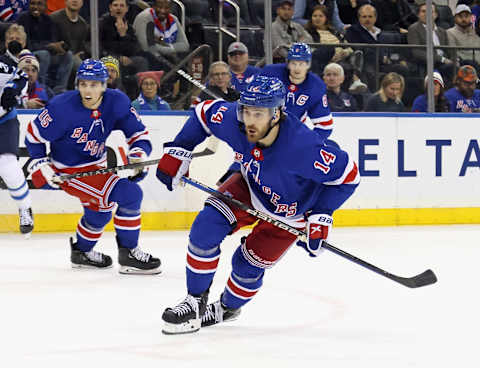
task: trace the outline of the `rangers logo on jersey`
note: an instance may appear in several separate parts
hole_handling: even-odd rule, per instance
[[[257,147],[254,147],[251,152],[252,155],[256,161],[263,161],[264,157],[263,158],[263,153],[261,149]]]

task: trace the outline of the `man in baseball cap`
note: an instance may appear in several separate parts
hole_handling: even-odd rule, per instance
[[[445,95],[450,104],[452,112],[480,112],[480,90],[475,88],[478,81],[477,73],[474,67],[470,65],[463,65],[458,71],[455,80],[455,87],[447,91]]]
[[[248,48],[244,43],[240,42],[234,42],[229,45],[227,52],[227,59],[231,72],[231,85],[236,91],[241,92],[245,89],[247,84],[252,80],[254,75],[258,73],[260,69],[249,64],[249,59]]]

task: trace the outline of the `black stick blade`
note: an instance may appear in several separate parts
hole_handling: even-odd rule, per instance
[[[412,288],[416,288],[429,285],[437,282],[437,278],[433,271],[430,269],[420,274],[410,278],[406,278],[395,276],[392,279],[400,283],[405,286]]]

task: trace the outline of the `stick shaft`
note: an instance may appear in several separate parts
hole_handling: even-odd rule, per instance
[[[351,254],[340,249],[326,242],[322,242],[322,247],[344,258],[387,278],[399,283],[405,286],[413,288],[428,285],[437,281],[436,277],[432,271],[428,270],[421,274],[410,278],[399,277],[388,272]],[[260,219],[268,222],[275,226],[287,231],[296,236],[302,241],[307,242],[307,236],[305,232],[295,228],[262,212],[252,208],[244,203],[239,201],[224,194],[193,179],[184,176],[182,179],[185,183],[189,184],[218,198],[225,202],[234,206]]]

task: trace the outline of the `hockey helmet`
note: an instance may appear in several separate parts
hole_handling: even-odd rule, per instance
[[[106,84],[108,77],[108,71],[106,67],[102,61],[93,59],[85,59],[80,65],[77,71],[76,76],[76,80],[92,80],[99,81]]]
[[[312,54],[310,48],[307,44],[303,43],[294,43],[290,48],[288,52],[287,59],[289,61],[293,60],[304,61],[310,62],[312,58]]]

